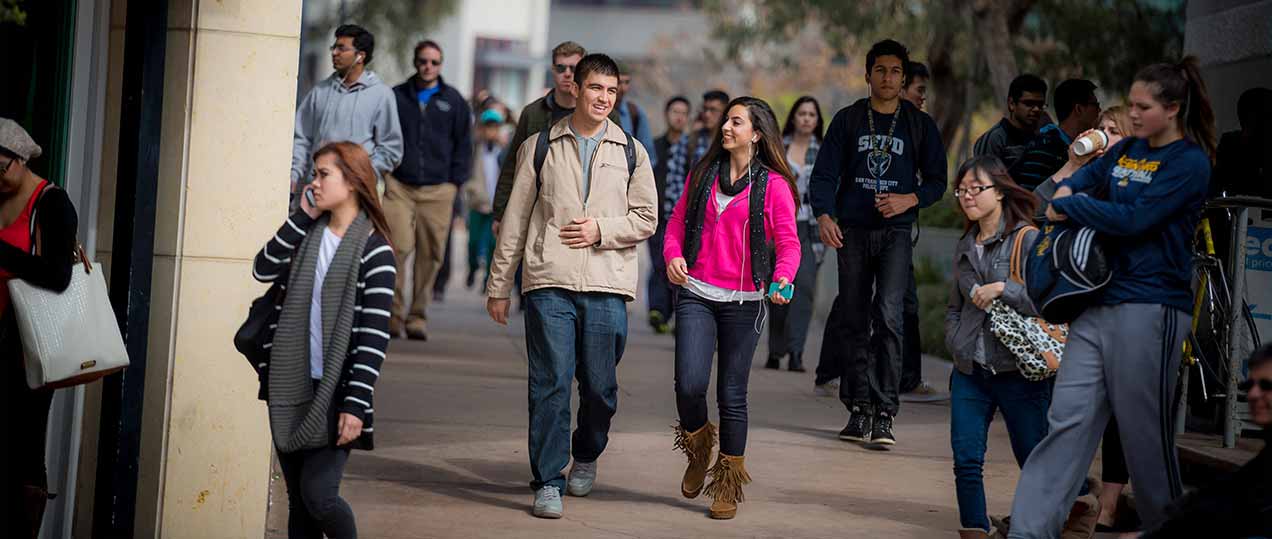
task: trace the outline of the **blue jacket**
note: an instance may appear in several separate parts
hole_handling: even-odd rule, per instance
[[[437,185],[447,183],[462,185],[469,177],[471,170],[472,149],[471,130],[472,119],[469,105],[459,92],[439,78],[439,90],[429,101],[426,107],[421,107],[417,96],[416,75],[395,87],[394,92],[403,140],[403,153],[400,165],[393,172],[394,177],[402,183],[413,186]]]
[[[1187,311],[1192,309],[1191,286],[1192,252],[1190,247],[1206,196],[1211,169],[1210,159],[1198,145],[1185,139],[1157,148],[1150,148],[1147,140],[1127,138],[1090,165],[1084,167],[1061,184],[1079,193],[1106,183],[1109,196],[1104,200],[1082,194],[1051,200],[1052,206],[1077,224],[1090,227],[1103,235],[1106,253],[1111,254],[1112,279],[1101,297],[1101,304],[1143,303],[1164,305]]]

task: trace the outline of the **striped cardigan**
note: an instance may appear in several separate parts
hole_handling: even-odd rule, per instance
[[[368,239],[361,262],[355,306],[355,318],[349,352],[333,403],[333,414],[348,413],[363,420],[362,435],[350,445],[355,449],[371,450],[374,446],[374,386],[379,377],[390,339],[388,328],[397,270],[393,250],[384,236],[377,231]],[[253,278],[264,283],[279,283],[285,293],[293,253],[316,222],[301,210],[291,215],[256,256],[253,269]],[[259,370],[261,385],[259,396],[263,399],[268,395],[268,364],[261,364]],[[334,442],[336,422],[333,417],[332,424]]]

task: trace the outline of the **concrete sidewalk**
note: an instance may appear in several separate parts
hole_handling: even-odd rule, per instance
[[[341,491],[356,511],[362,538],[468,537],[896,537],[915,538],[954,537],[958,524],[948,437],[948,405],[906,404],[897,420],[898,447],[890,451],[873,451],[836,439],[848,416],[839,401],[812,396],[813,374],[763,370],[764,343],[756,354],[750,385],[750,431],[746,462],[754,481],[735,521],[717,522],[705,516],[709,499],[685,500],[678,492],[685,457],[673,451],[670,427],[676,420],[672,384],[673,338],[650,333],[639,304],[631,305],[629,346],[619,368],[620,400],[609,447],[601,458],[596,490],[587,498],[565,498],[565,518],[556,522],[532,518],[527,457],[526,371],[521,317],[517,315],[506,329],[489,321],[478,293],[452,288],[446,303],[433,307],[429,342],[394,341],[377,390],[377,450],[352,455]],[[994,423],[985,473],[990,513],[1007,513],[1018,472],[1001,422]],[[271,509],[271,537],[285,537],[285,500]],[[949,364],[932,360],[925,367],[929,381],[945,388]],[[818,350],[821,331],[815,330],[807,348]]]

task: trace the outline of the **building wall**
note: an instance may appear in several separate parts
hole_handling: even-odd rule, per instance
[[[263,537],[267,507],[271,445],[264,404],[255,399],[257,385],[254,371],[233,348],[231,339],[251,300],[265,289],[251,280],[251,257],[285,218],[297,71],[301,0],[170,0],[150,329],[136,521],[136,537]],[[105,138],[98,233],[98,259],[109,262],[112,234],[123,46],[126,33],[124,0],[115,0],[112,10]],[[82,454],[76,537],[91,536],[92,493],[96,462],[96,412],[100,391],[90,391],[85,417],[86,436]]]
[[[1236,103],[1241,93],[1250,88],[1259,86],[1272,87],[1272,0],[1192,0],[1188,4],[1185,45],[1186,53],[1198,55],[1203,67],[1203,71],[1216,113],[1220,132],[1237,129]]]

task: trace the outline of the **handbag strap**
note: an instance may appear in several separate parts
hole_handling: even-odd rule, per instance
[[[30,232],[31,243],[30,254],[37,256],[40,254],[40,247],[37,235],[39,231],[38,226],[38,217],[40,204],[44,196],[50,191],[57,187],[51,182],[45,182],[37,195],[31,209],[30,224]],[[90,260],[81,244],[77,240],[75,245],[74,254],[84,266],[86,273],[91,274],[93,269]]]
[[[1031,230],[1038,231],[1036,227],[1031,225],[1020,228],[1015,235],[1012,248],[1009,265],[1010,269],[1010,279],[1022,285],[1025,284],[1023,277],[1023,263],[1022,259],[1023,241],[1025,234]]]

